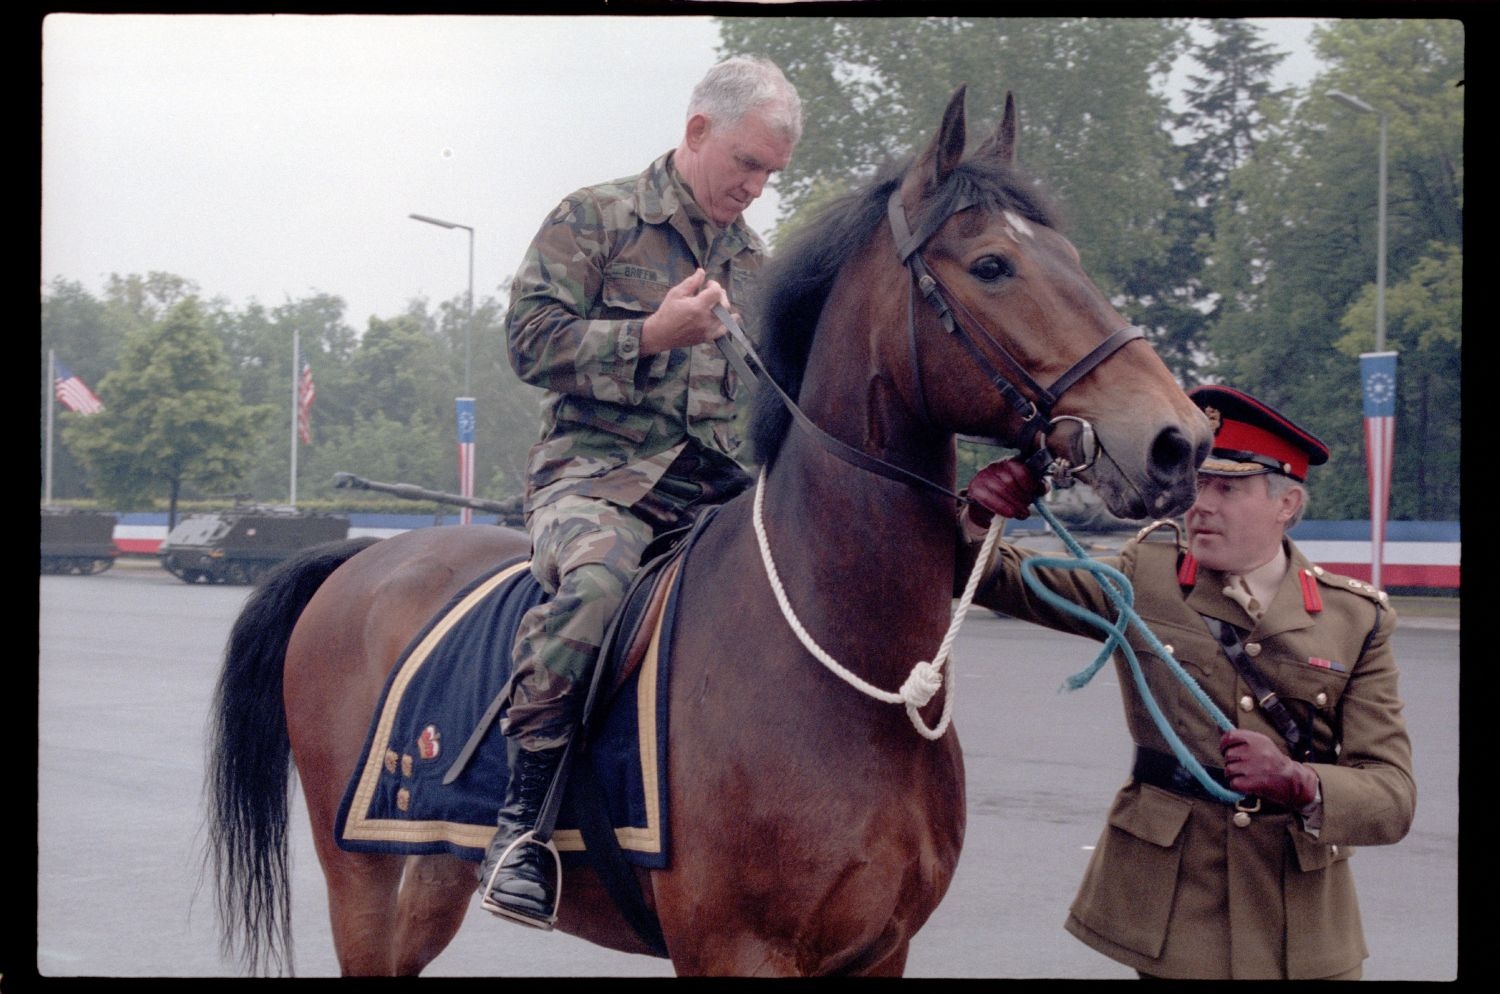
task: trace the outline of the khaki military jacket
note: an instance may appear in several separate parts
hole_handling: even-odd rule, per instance
[[[514,280],[506,325],[511,364],[522,380],[545,389],[540,438],[529,455],[526,511],[568,494],[600,497],[628,508],[648,493],[691,439],[710,451],[732,457],[740,443],[735,426],[737,378],[713,342],[642,357],[640,349],[644,319],[658,309],[668,290],[701,268],[721,284],[748,327],[751,284],[764,259],[763,243],[741,220],[722,230],[706,218],[672,168],[670,151],[639,175],[579,190],[563,200],[537,233]]]
[[[1233,805],[1191,797],[1130,779],[1116,796],[1066,923],[1069,932],[1111,958],[1150,975],[1183,978],[1320,978],[1357,968],[1367,954],[1349,861],[1356,846],[1395,843],[1409,830],[1416,802],[1411,760],[1391,643],[1396,617],[1382,592],[1315,566],[1288,540],[1289,572],[1258,623],[1223,592],[1225,576],[1200,567],[1189,585],[1178,582],[1181,551],[1174,542],[1136,539],[1108,562],[1132,580],[1136,611],[1229,721],[1287,745],[1198,615],[1207,614],[1247,631],[1246,648],[1271,687],[1311,728],[1314,748],[1336,760],[1311,764],[1321,782],[1321,826],[1311,832],[1296,813],[1239,815]],[[1205,767],[1223,767],[1215,721],[1132,628],[1131,639],[1151,694],[1193,756]],[[1027,588],[1018,565],[1027,552],[1003,544],[976,597],[977,602],[1018,617],[1099,640],[1102,632],[1047,605]],[[1136,745],[1170,754],[1171,746],[1152,720],[1126,661],[1115,653],[1127,726]],[[1116,612],[1090,573],[1058,568],[1037,571],[1055,591],[1112,619]]]

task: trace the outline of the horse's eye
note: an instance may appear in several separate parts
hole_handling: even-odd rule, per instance
[[[1010,264],[1005,258],[994,255],[987,255],[975,261],[970,267],[969,271],[975,278],[985,282],[993,282],[1004,278],[1013,275],[1014,271]]]

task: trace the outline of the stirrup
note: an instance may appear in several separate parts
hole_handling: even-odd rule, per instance
[[[507,846],[495,863],[495,867],[484,883],[481,906],[485,910],[499,917],[503,917],[531,927],[547,931],[554,929],[560,907],[562,886],[562,867],[559,853],[551,839],[544,842],[536,839],[534,830],[525,832]],[[529,916],[515,909],[495,901],[490,897],[497,877],[506,860],[517,847],[527,843],[539,846],[550,852],[554,860],[557,876],[550,917]]]

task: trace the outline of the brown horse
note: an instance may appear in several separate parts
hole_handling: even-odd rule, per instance
[[[1196,466],[1209,446],[1208,425],[1146,343],[1139,341],[1084,273],[1035,188],[1012,169],[1015,116],[1010,103],[998,131],[966,160],[963,90],[957,91],[929,148],[910,165],[834,206],[767,270],[763,364],[829,436],[900,471],[880,475],[839,456],[816,431],[795,430],[785,410],[763,401],[753,431],[763,465],[764,533],[800,622],[828,653],[877,689],[896,690],[917,660],[931,659],[949,624],[956,561],[955,434],[989,435],[1029,444],[1060,417],[1090,422],[1099,455],[1086,477],[1121,517],[1175,514],[1191,500]],[[794,635],[773,597],[752,524],[752,491],[723,507],[684,565],[669,696],[670,867],[638,873],[677,973],[730,975],[901,974],[911,940],[943,898],[958,859],[965,829],[964,769],[957,734],[919,736],[904,709],[861,694],[814,659]],[[474,865],[450,856],[396,857],[343,852],[334,841],[335,812],[360,756],[384,680],[408,641],[455,592],[497,562],[529,551],[525,535],[490,526],[418,529],[380,542],[327,548],[285,567],[252,597],[233,634],[218,692],[211,831],[226,937],[255,967],[289,959],[285,826],[289,750],[300,776],[325,877],[339,962],[345,974],[417,974],[455,935],[476,892]],[[569,870],[557,928],[614,949],[646,952],[590,870]],[[1046,442],[1075,461],[1079,435],[1069,427]],[[931,725],[944,706],[943,690],[918,713]],[[1057,402],[1030,377],[1066,382]],[[913,486],[907,472],[937,485]]]

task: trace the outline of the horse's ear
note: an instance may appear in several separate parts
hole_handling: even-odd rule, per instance
[[[951,97],[943,116],[939,129],[908,175],[903,187],[903,200],[911,201],[905,195],[912,192],[911,184],[920,183],[929,191],[938,188],[962,160],[966,143],[965,110],[966,84],[961,84]]]
[[[1007,91],[1004,110],[1002,118],[994,133],[982,144],[976,155],[993,157],[1003,164],[1010,165],[1014,162],[1017,130],[1017,118],[1013,94]]]

